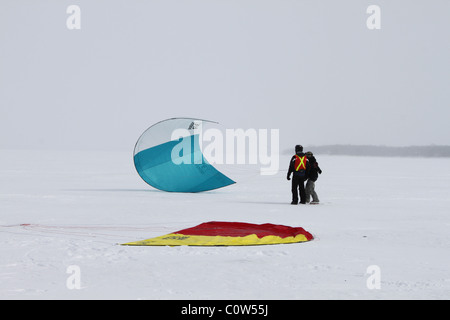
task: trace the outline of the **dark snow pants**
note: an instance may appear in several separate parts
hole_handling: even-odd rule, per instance
[[[306,199],[306,195],[304,183],[305,182],[305,178],[303,177],[295,176],[295,173],[292,178],[292,202],[294,203],[298,203],[299,199],[299,193],[300,195],[300,203],[305,203]]]

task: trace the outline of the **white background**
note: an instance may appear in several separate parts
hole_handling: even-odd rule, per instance
[[[137,1],[97,0],[93,1],[3,0],[0,5],[0,148],[112,148],[131,149],[139,136],[150,125],[166,118],[186,116],[217,121],[228,128],[280,128],[281,151],[294,145],[349,144],[418,145],[449,144],[449,61],[450,51],[448,15],[450,4],[447,0],[421,1],[299,1],[247,0]],[[70,30],[66,27],[67,7],[74,4],[81,8],[81,30]],[[369,30],[366,25],[368,6],[374,4],[381,8],[381,30]]]

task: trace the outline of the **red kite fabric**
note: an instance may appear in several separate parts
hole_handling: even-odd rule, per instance
[[[310,241],[314,238],[310,233],[300,227],[291,227],[282,225],[268,224],[254,224],[238,222],[206,222],[194,227],[181,230],[167,235],[140,241],[126,243],[123,245],[150,246],[162,246],[166,245],[171,246],[189,245],[190,246],[232,246],[255,245],[291,243]]]

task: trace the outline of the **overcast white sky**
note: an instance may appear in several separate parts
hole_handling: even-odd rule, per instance
[[[450,0],[419,1],[405,0],[388,1],[282,0],[126,0],[1,0],[0,5],[0,148],[128,148],[132,150],[141,133],[152,124],[166,118],[185,116],[214,120],[229,128],[253,128],[280,129],[281,149],[300,143],[304,145],[341,144],[409,145],[450,144]],[[81,30],[70,30],[66,27],[67,7],[73,3],[81,7]],[[369,30],[366,25],[368,6],[373,4],[381,7],[381,30]]]

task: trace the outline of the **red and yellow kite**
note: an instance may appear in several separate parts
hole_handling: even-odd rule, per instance
[[[309,241],[313,239],[312,235],[301,227],[291,227],[282,225],[266,224],[255,224],[236,222],[206,222],[191,228],[184,229],[173,233],[158,237],[140,241],[126,243],[123,245],[142,246],[180,246],[184,245],[193,246],[235,246],[258,245],[276,244],[293,243]]]

